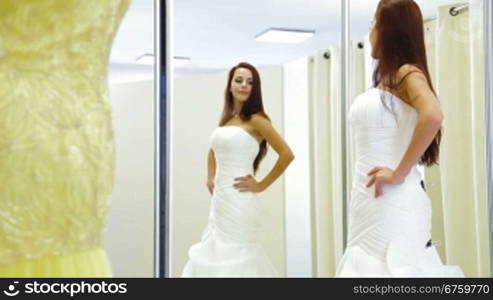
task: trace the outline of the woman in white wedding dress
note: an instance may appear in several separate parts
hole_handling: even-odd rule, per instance
[[[279,277],[278,272],[271,263],[264,249],[257,241],[259,226],[259,206],[256,193],[265,190],[281,175],[294,158],[292,151],[283,139],[272,126],[263,108],[260,77],[257,70],[249,63],[241,63],[230,69],[225,95],[225,102],[221,120],[211,137],[211,149],[208,156],[208,172],[207,187],[212,195],[208,224],[202,235],[201,241],[190,248],[188,261],[182,273],[182,277]],[[266,177],[259,181],[253,176],[267,151],[267,142],[279,154],[278,160]]]
[[[418,5],[413,0],[381,0],[376,11],[371,32],[372,56],[378,60],[373,76],[374,87],[356,98],[350,108],[349,117],[355,149],[355,166],[350,203],[349,202],[348,239],[347,248],[338,267],[336,277],[463,277],[460,267],[443,265],[431,240],[431,207],[430,200],[420,184],[421,176],[417,169],[418,162],[429,167],[438,161],[439,146],[441,134],[442,112],[433,88],[427,65],[423,29],[423,19]]]

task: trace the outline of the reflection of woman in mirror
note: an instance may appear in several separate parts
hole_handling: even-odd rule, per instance
[[[227,83],[223,113],[219,125],[214,131],[211,138],[211,149],[208,156],[208,170],[207,187],[212,195],[211,207],[208,224],[200,242],[192,246],[189,251],[189,259],[183,271],[182,277],[274,277],[279,275],[268,258],[263,248],[256,242],[258,229],[259,206],[256,194],[266,189],[283,173],[294,157],[288,145],[272,126],[263,108],[260,77],[257,70],[249,63],[241,63],[230,70]],[[259,182],[253,175],[267,152],[267,143],[269,143],[279,155],[277,162],[265,178]]]
[[[347,248],[337,270],[337,277],[463,277],[460,267],[443,265],[431,240],[431,207],[430,200],[420,185],[421,175],[417,168],[418,163],[429,167],[438,161],[442,112],[431,82],[426,59],[422,14],[417,4],[411,0],[381,0],[377,8],[370,37],[373,57],[378,60],[373,76],[374,87],[356,98],[350,109],[349,115],[356,151],[352,193],[349,208],[349,224]]]

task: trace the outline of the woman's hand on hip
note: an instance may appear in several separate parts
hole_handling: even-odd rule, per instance
[[[263,191],[263,188],[259,182],[251,175],[247,175],[242,177],[238,177],[234,179],[237,182],[232,186],[234,187],[241,192],[255,192],[255,193]]]
[[[369,181],[365,187],[370,187],[375,184],[375,198],[377,198],[383,194],[382,187],[383,184],[389,184],[396,185],[400,184],[404,182],[404,178],[398,177],[394,171],[390,168],[384,167],[379,166],[372,169],[367,175],[371,177]]]
[[[214,180],[215,179],[212,178],[208,179],[206,184],[207,188],[212,196],[213,193],[214,185]]]

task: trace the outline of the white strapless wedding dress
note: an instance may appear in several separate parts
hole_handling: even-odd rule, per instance
[[[373,88],[356,98],[349,111],[349,117],[355,149],[355,162],[351,195],[348,211],[348,240],[347,247],[336,273],[337,277],[464,277],[460,267],[443,265],[434,245],[429,243],[431,236],[431,202],[420,184],[421,176],[415,165],[401,185],[383,185],[383,195],[374,199],[374,186],[365,188],[370,178],[367,173],[376,166],[385,166],[395,170],[410,143],[417,121],[417,114],[414,108],[390,93],[379,89]],[[384,107],[382,100],[392,109],[393,113]]]
[[[186,264],[181,277],[278,277],[278,273],[271,263],[263,247],[258,243],[257,238],[259,227],[259,207],[257,195],[251,192],[240,192],[233,187],[234,178],[247,175],[253,173],[253,162],[259,151],[259,142],[243,128],[236,126],[223,126],[215,129],[211,137],[211,142],[216,161],[216,175],[208,223],[200,242],[192,246],[189,251],[189,260]]]

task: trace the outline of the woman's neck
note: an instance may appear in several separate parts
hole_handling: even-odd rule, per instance
[[[243,105],[244,104],[236,100],[234,100],[233,111],[233,115],[239,115],[242,109]]]

